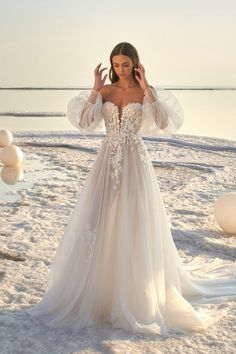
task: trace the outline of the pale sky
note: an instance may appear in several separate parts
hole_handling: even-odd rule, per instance
[[[101,61],[104,66],[108,66],[110,52],[117,43],[127,41],[133,44],[137,49],[140,55],[140,60],[146,69],[146,75],[150,84],[157,85],[211,85],[236,86],[236,0],[230,0],[148,0],[144,1],[132,0],[83,0],[20,0],[0,0],[0,41],[1,45],[0,66],[0,86],[30,86],[34,85],[47,86],[66,86],[93,85],[93,68]]]

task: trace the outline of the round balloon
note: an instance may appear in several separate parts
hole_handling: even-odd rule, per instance
[[[11,144],[13,140],[13,136],[11,132],[11,131],[3,129],[1,130],[0,131],[0,147],[3,147],[7,146]]]
[[[216,221],[222,230],[228,234],[235,234],[236,236],[236,192],[230,192],[222,195],[216,200],[214,208],[214,212]]]
[[[4,165],[9,166],[18,166],[23,160],[23,153],[21,149],[18,146],[14,145],[9,145],[5,147],[0,151],[0,159]]]

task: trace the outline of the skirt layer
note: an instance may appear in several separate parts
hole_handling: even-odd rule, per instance
[[[141,156],[139,149],[128,144],[123,145],[122,160],[117,168],[110,146],[104,140],[91,169],[60,242],[50,270],[46,291],[41,301],[26,311],[33,316],[38,316],[50,327],[66,327],[78,330],[101,322],[110,322],[114,327],[136,332],[166,334],[170,328],[181,332],[202,330],[226,314],[228,309],[220,308],[219,303],[227,298],[236,299],[236,264],[216,260],[208,264],[201,264],[198,259],[188,265],[183,265],[173,241],[170,224],[149,155],[144,146],[145,156]],[[207,272],[208,279],[201,277]],[[208,308],[209,300],[213,307]]]

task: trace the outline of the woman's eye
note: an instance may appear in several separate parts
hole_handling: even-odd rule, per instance
[[[114,65],[114,68],[118,68],[120,66],[118,65]],[[129,65],[127,63],[126,65],[122,65],[125,67],[129,67]]]

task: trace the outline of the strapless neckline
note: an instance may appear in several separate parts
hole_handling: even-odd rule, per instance
[[[125,105],[120,107],[114,103],[108,100],[109,101],[104,101],[103,104],[107,104],[108,103],[114,106],[115,107],[120,111],[124,109],[130,105],[131,105],[133,104],[142,106],[143,104],[139,102],[129,102],[129,103]]]
[[[104,101],[103,105],[108,104],[112,105],[115,109],[116,108],[118,112],[119,128],[121,128],[122,119],[123,113],[125,109],[132,105],[137,105],[142,107],[143,105],[142,103],[138,102],[130,102],[127,104],[120,107],[118,106],[114,103],[109,100],[108,101]]]

